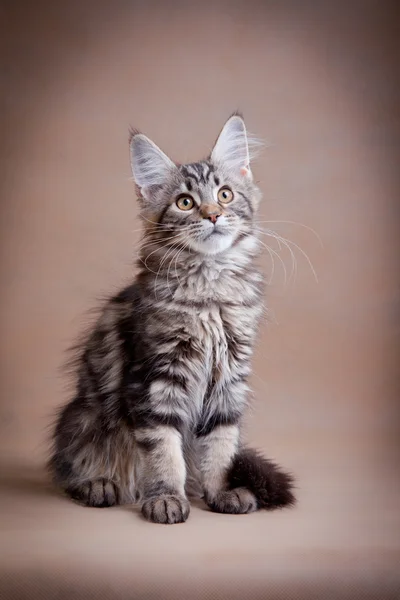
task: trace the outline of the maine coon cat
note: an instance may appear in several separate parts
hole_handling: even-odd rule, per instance
[[[250,168],[249,147],[244,120],[235,113],[225,124],[209,157],[197,163],[178,165],[171,160],[147,137],[134,130],[130,140],[132,170],[137,189],[144,230],[136,281],[106,302],[95,326],[76,355],[77,383],[75,396],[60,412],[56,425],[50,466],[55,482],[70,496],[84,505],[100,507],[139,502],[145,519],[159,523],[177,523],[185,521],[189,514],[188,488],[197,486],[210,509],[222,513],[247,513],[262,508],[270,509],[293,504],[292,478],[272,462],[243,446],[240,437],[240,423],[246,404],[251,357],[262,310],[263,290],[262,276],[253,263],[259,251],[255,222],[261,194],[254,182]]]

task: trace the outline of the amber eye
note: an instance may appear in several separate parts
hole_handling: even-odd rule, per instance
[[[218,192],[218,201],[225,204],[230,203],[233,199],[233,192],[227,187],[222,187]]]
[[[177,206],[180,210],[187,211],[194,207],[194,201],[192,197],[187,195],[184,195],[177,198],[176,203]]]

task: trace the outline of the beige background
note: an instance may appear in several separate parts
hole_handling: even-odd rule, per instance
[[[400,591],[400,527],[398,359],[399,323],[398,225],[400,102],[397,56],[400,46],[395,1],[190,2],[76,1],[64,2],[1,2],[2,101],[1,106],[1,375],[0,440],[1,448],[0,597],[125,598],[290,598],[395,597]],[[282,264],[277,259],[268,297],[271,321],[262,328],[254,365],[254,402],[246,423],[248,439],[297,474],[299,505],[295,510],[238,517],[214,515],[198,505],[186,525],[170,528],[143,523],[136,509],[119,508],[101,511],[80,508],[52,493],[42,472],[51,413],[69,397],[59,370],[66,348],[87,322],[85,315],[98,299],[129,281],[140,235],[127,144],[129,124],[141,129],[178,161],[196,160],[207,153],[224,121],[236,107],[244,112],[248,128],[269,144],[253,169],[265,194],[260,219],[305,251],[317,272],[318,284],[301,250],[292,246],[298,262],[296,280],[284,283]],[[265,237],[291,273],[291,257]],[[262,267],[269,278],[271,262],[266,249]],[[323,249],[311,231],[293,222],[313,228],[322,239]]]

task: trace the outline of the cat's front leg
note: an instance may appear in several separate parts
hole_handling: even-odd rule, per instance
[[[135,433],[137,448],[137,467],[136,471],[137,481],[142,499],[142,514],[148,520],[156,523],[171,524],[185,522],[189,515],[190,507],[185,492],[186,468],[182,448],[182,436],[176,428],[170,425],[156,425],[137,429]]]
[[[256,497],[250,490],[244,487],[237,487],[233,489],[229,489],[227,474],[234,458],[239,450],[239,429],[237,425],[228,425],[223,423],[207,429],[205,435],[200,432],[197,437],[200,448],[200,467],[205,500],[207,504],[214,512],[238,514],[253,512],[258,509]]]

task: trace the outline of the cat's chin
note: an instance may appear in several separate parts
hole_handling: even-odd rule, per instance
[[[199,253],[207,255],[215,255],[225,251],[231,247],[234,240],[234,236],[229,233],[222,233],[216,232],[202,240],[198,240],[191,242],[190,246],[191,246],[193,250]]]

